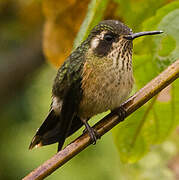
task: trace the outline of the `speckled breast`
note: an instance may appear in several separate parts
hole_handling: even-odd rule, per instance
[[[122,68],[122,66],[128,65],[124,63],[122,65],[118,64],[118,66],[114,65],[114,61],[111,59],[105,60],[105,59],[102,61],[93,61],[93,63],[87,61],[84,66],[83,72],[82,81],[83,96],[79,107],[79,111],[78,113],[81,118],[88,118],[96,114],[106,111],[110,109],[112,110],[120,106],[120,105],[127,97],[130,93],[132,89],[133,83],[133,77],[132,68]]]

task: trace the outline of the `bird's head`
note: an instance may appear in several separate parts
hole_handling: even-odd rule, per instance
[[[124,56],[127,52],[128,53],[132,55],[132,43],[135,38],[146,35],[150,35],[162,33],[162,31],[151,31],[145,32],[133,33],[131,29],[119,21],[115,20],[106,20],[102,21],[97,25],[93,28],[88,38],[89,42],[89,47],[93,52],[96,56],[100,57],[115,56],[120,53],[120,56]]]

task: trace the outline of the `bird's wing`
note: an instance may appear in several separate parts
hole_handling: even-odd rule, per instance
[[[69,131],[68,132],[67,137],[69,137],[70,136],[78,130],[84,125],[81,119],[79,118],[81,117],[75,116],[72,121],[72,123]]]
[[[61,123],[59,131],[58,144],[58,151],[61,150],[62,147],[67,136],[68,136],[68,131],[69,133],[72,123],[72,122],[75,116],[77,115],[79,103],[80,103],[82,93],[81,86],[81,80],[79,79],[80,82],[75,81],[70,87],[64,98],[61,111]]]
[[[64,142],[67,136],[71,135],[71,133],[76,131],[78,128],[74,126],[77,112],[79,103],[82,96],[81,81],[81,72],[84,61],[84,56],[80,55],[79,53],[75,54],[72,53],[72,54],[66,61],[58,71],[57,75],[55,79],[52,91],[53,97],[57,97],[59,100],[61,104],[60,112],[56,113],[53,108],[53,104],[52,102],[52,107],[50,112],[49,114],[41,126],[37,131],[37,132],[32,141],[29,147],[31,149],[35,146],[41,146],[51,144],[57,142],[59,143],[58,148],[59,151],[62,147]],[[80,128],[82,126],[81,122],[79,123],[76,124],[80,124]],[[79,117],[78,119],[77,117],[78,121],[79,122]]]

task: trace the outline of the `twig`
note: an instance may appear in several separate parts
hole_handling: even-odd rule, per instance
[[[143,88],[121,105],[126,111],[128,116],[143,105],[163,89],[179,77],[179,60],[177,60],[164,71],[146,85]],[[72,158],[91,144],[90,141],[88,134],[83,134],[66,147],[66,148],[59,152],[50,159],[33,171],[22,180],[39,180],[45,178]],[[101,137],[103,135],[115,126],[120,122],[118,115],[114,114],[109,114],[109,115],[97,123],[94,127],[94,128]]]

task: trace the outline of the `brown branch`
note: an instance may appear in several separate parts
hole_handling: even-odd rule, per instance
[[[177,60],[164,71],[134,95],[127,100],[127,101],[122,104],[122,106],[126,111],[128,116],[143,105],[163,89],[179,77],[179,60]],[[59,152],[50,159],[33,171],[28,175],[23,179],[25,180],[39,180],[45,178],[72,158],[91,144],[90,141],[88,134],[83,134],[66,147],[66,148]],[[109,114],[109,115],[97,123],[94,127],[94,128],[98,133],[101,137],[103,135],[119,123],[120,121],[117,115],[115,114]]]

